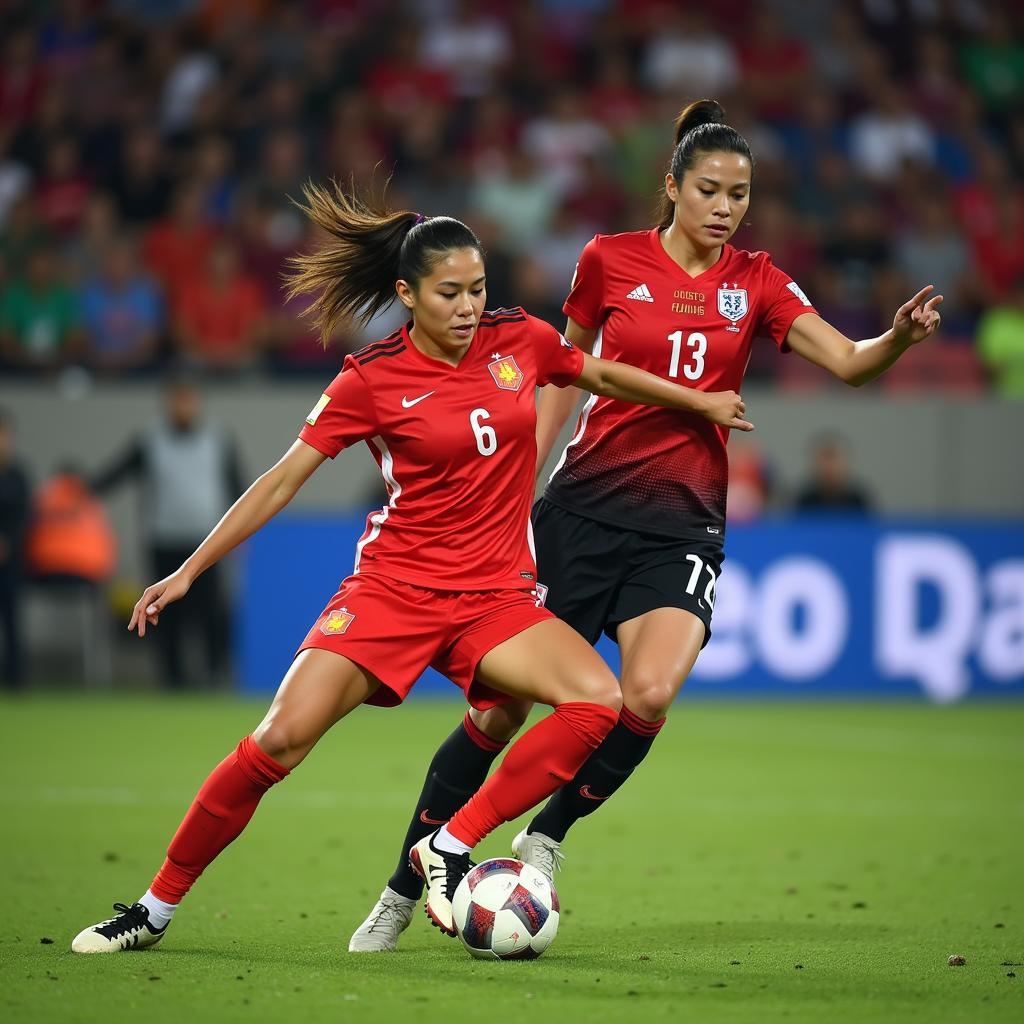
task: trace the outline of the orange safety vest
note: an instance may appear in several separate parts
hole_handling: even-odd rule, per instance
[[[26,539],[26,564],[31,575],[68,575],[99,582],[110,578],[116,564],[117,546],[115,535],[103,506],[88,490],[83,481],[75,475],[63,474],[53,477],[39,488],[35,499],[32,518]]]

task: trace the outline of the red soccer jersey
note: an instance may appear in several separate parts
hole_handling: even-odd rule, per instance
[[[373,573],[438,590],[534,589],[537,574],[528,518],[534,490],[536,409],[534,388],[550,383],[567,387],[582,373],[583,355],[549,325],[516,308],[484,313],[467,353],[456,368],[424,355],[410,342],[408,326],[346,358],[342,369],[310,414],[299,438],[329,457],[358,441],[366,441],[383,474],[390,500],[384,508],[371,514],[357,548],[355,572]]]
[[[784,350],[786,333],[797,316],[813,310],[803,291],[762,252],[752,253],[725,245],[716,265],[692,278],[663,251],[658,229],[596,237],[584,247],[564,312],[581,325],[599,329],[594,355],[626,362],[685,386],[706,391],[739,390],[755,336],[768,335]],[[637,530],[686,538],[724,534],[728,468],[726,451],[727,431],[696,415],[668,409],[632,405],[592,395],[582,411],[577,428],[544,493],[555,504],[588,517]]]

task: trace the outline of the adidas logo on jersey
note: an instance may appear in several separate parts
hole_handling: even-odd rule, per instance
[[[650,291],[646,284],[640,284],[627,294],[626,298],[629,299],[647,302],[653,302],[654,300]]]

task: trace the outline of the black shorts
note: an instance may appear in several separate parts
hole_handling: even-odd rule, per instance
[[[532,516],[540,585],[547,587],[546,606],[594,645],[603,631],[615,641],[618,624],[659,608],[678,608],[694,613],[705,625],[704,646],[710,638],[715,589],[723,559],[722,537],[689,540],[636,532],[578,515],[540,498],[534,506]]]

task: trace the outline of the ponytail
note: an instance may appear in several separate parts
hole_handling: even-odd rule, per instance
[[[703,99],[692,102],[681,111],[675,122],[674,147],[668,171],[680,185],[685,172],[693,168],[698,153],[721,151],[737,153],[747,158],[753,171],[754,160],[748,143],[736,130],[726,124],[724,109],[716,100]],[[674,204],[663,192],[659,210],[659,228],[663,230],[671,225],[674,217]]]
[[[295,203],[327,237],[315,251],[288,257],[286,279],[286,298],[291,299],[306,292],[315,295],[306,312],[325,344],[337,328],[347,321],[363,327],[379,312],[389,307],[396,298],[395,281],[405,279],[414,289],[444,254],[454,249],[473,248],[483,254],[481,243],[464,223],[449,217],[426,218],[411,211],[391,212],[375,206],[355,193],[346,194],[335,181],[330,188],[309,182],[303,186],[304,203]]]

